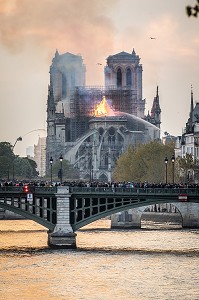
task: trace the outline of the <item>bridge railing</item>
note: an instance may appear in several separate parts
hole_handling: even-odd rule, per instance
[[[178,187],[172,188],[149,188],[151,187],[144,188],[140,188],[118,187],[78,187],[80,186],[74,187],[70,187],[69,185],[69,192],[72,193],[83,193],[81,194],[88,193],[96,194],[98,193],[102,194],[105,193],[109,193],[114,194],[112,193],[123,194],[176,194],[197,195],[199,195],[199,189],[197,188],[176,188]],[[57,193],[57,188],[59,187],[53,186],[55,187],[47,186],[43,187],[33,186],[29,186],[29,190],[28,193],[43,194],[41,193],[48,194],[53,194]],[[0,187],[0,193],[24,193],[24,191],[23,186],[17,186],[19,187],[13,186],[2,186],[4,187]]]
[[[112,188],[110,187],[69,187],[70,193],[115,193],[120,194],[118,193],[125,194],[176,194],[199,195],[199,189],[195,188],[136,188],[116,187]]]
[[[52,194],[57,192],[57,187],[46,187],[29,186],[28,188],[28,192],[25,193],[48,193]],[[24,193],[24,187],[22,186],[4,186],[0,187],[0,193]]]

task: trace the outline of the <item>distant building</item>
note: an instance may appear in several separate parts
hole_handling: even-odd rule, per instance
[[[164,132],[165,136],[162,137],[162,140],[163,144],[168,144],[172,142],[174,142],[175,143],[177,139],[177,137],[169,134],[168,132]]]
[[[183,131],[182,135],[177,137],[175,145],[175,157],[185,157],[187,153],[188,154],[191,154],[194,160],[198,161],[199,159],[199,102],[196,102],[195,106],[194,108],[193,97],[193,92],[191,88],[191,100],[189,117],[186,123],[186,125]],[[192,170],[187,170],[188,174],[185,176],[190,176],[196,180],[196,177],[198,177],[197,172]]]
[[[31,157],[31,159],[34,155],[34,147],[32,146],[30,146],[26,148],[26,155],[27,157]]]
[[[182,135],[177,137],[175,150],[176,156],[185,157],[186,153],[191,154],[194,158],[199,159],[199,102],[196,102],[195,106],[194,108],[193,99],[193,92],[191,89],[191,101],[189,117],[187,121],[186,125],[183,131]]]
[[[109,56],[104,70],[105,76],[105,86],[85,86],[85,75],[86,69],[81,56],[68,53],[60,55],[57,50],[50,69],[50,83],[48,91],[47,114],[46,166],[48,171],[50,167],[50,156],[54,161],[58,160],[61,155],[79,170],[80,178],[85,179],[111,181],[111,173],[115,165],[117,159],[129,144],[137,145],[140,143],[145,143],[151,140],[160,140],[161,111],[159,101],[158,87],[153,103],[151,113],[146,116],[144,115],[145,105],[145,99],[142,99],[142,67],[139,56],[133,51],[131,54],[124,52]]]
[[[34,159],[37,164],[37,171],[39,172],[39,176],[41,177],[45,176],[46,170],[46,137],[39,137],[37,145],[34,145]]]

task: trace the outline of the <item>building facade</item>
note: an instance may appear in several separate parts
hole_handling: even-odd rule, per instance
[[[182,135],[177,137],[175,145],[175,157],[186,157],[186,153],[192,156],[193,160],[195,162],[199,161],[199,102],[196,102],[195,107],[194,105],[193,92],[191,88],[191,93],[190,110],[189,117],[187,121],[184,129]],[[191,178],[192,180],[193,181],[198,182],[199,177],[197,176],[199,175],[197,170],[189,169],[191,170],[187,170],[187,174],[185,174],[185,181],[190,181]]]
[[[129,113],[144,119],[145,102],[142,98],[142,66],[140,63],[140,59],[133,49],[131,54],[125,52],[121,52],[117,54],[109,56],[107,59],[107,64],[104,69],[105,77],[105,87],[113,87],[118,89],[127,90],[132,90],[131,101],[131,105],[129,109]]]
[[[37,171],[39,172],[39,176],[42,177],[44,177],[46,173],[46,137],[39,137],[37,145],[34,145],[34,159],[37,164]]]
[[[161,111],[159,103],[158,87],[151,111],[147,116],[144,115],[145,105],[145,101],[142,97],[142,67],[139,56],[133,51],[131,54],[124,52],[109,56],[104,70],[105,78],[105,86],[85,86],[85,75],[86,69],[81,56],[68,53],[60,55],[57,50],[50,69],[50,83],[48,91],[47,110],[47,130],[46,151],[47,171],[50,167],[50,156],[54,161],[58,160],[61,155],[79,170],[80,178],[88,180],[96,180],[111,181],[111,174],[117,159],[128,146],[130,144],[136,145],[160,138]]]

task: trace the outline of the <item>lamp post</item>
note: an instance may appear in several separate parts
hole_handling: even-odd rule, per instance
[[[13,180],[14,182],[15,174],[15,168],[14,161],[16,157],[13,159],[12,165],[13,163],[12,168],[12,174]],[[12,151],[14,151],[14,149],[18,141],[22,141],[22,137],[20,135],[16,140],[13,146],[12,147]]]
[[[164,162],[165,160],[165,182],[167,186],[167,169],[168,159],[166,156]]]
[[[12,168],[13,166],[12,173],[13,173],[12,176],[14,182],[15,176],[15,165],[14,161],[15,163],[15,159],[14,157],[12,164],[13,164]]]
[[[60,182],[62,183],[63,174],[62,173],[62,165],[63,157],[61,154],[59,159],[60,161]]]
[[[190,170],[188,170],[187,173],[187,180],[189,186],[190,180]]]
[[[13,151],[14,149],[14,148],[16,144],[18,141],[22,141],[22,137],[20,135],[16,140],[12,148]]]
[[[50,159],[50,163],[51,171],[51,186],[52,184],[52,169],[53,159],[51,155]]]
[[[174,167],[175,161],[175,157],[173,154],[171,158],[172,164],[172,173],[173,181],[172,179],[173,182],[173,186],[174,184]]]

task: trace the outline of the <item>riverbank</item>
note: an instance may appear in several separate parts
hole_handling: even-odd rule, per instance
[[[182,221],[180,213],[176,213],[158,212],[144,212],[142,215],[142,221],[146,221],[161,222],[181,223]]]

